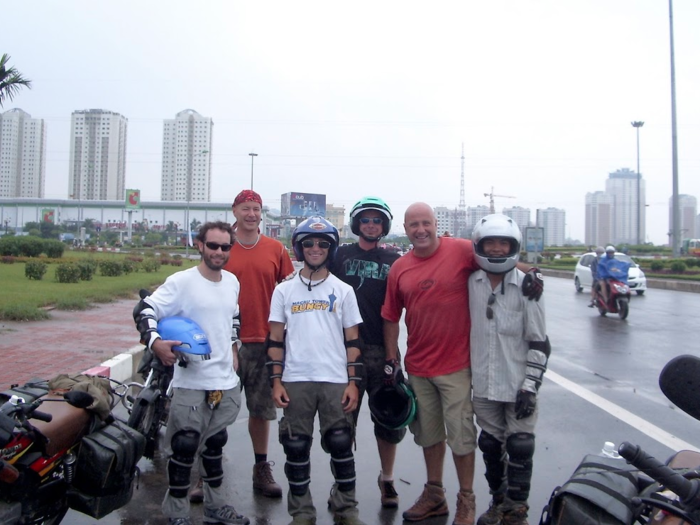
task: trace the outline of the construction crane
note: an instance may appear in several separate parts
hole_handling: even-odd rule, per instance
[[[493,214],[495,213],[494,197],[505,198],[517,198],[513,196],[502,195],[498,195],[494,194],[493,189],[493,187],[491,187],[491,192],[489,193],[484,193],[484,196],[490,198],[490,213]]]

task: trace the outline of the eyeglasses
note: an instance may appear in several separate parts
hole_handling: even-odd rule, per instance
[[[359,219],[361,224],[367,224],[371,222],[376,225],[382,224],[383,220],[382,218],[378,217],[369,218],[367,217],[363,217]]]
[[[313,245],[318,245],[321,249],[326,249],[330,248],[331,244],[329,241],[323,240],[313,240],[309,239],[307,240],[303,240],[301,243],[304,248],[311,248],[315,246]]]
[[[216,251],[220,248],[223,252],[227,252],[231,250],[232,246],[232,244],[221,244],[214,242],[204,242],[205,246],[211,250]]]
[[[486,312],[486,316],[488,320],[492,320],[493,318],[494,313],[492,307],[496,300],[496,295],[492,293],[488,300],[487,305]]]

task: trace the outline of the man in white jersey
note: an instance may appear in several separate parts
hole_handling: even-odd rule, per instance
[[[164,340],[158,332],[159,321],[176,316],[195,323],[204,333],[211,349],[210,358],[206,360],[188,360],[185,366],[175,366],[173,383],[174,387],[165,439],[166,453],[169,457],[168,469],[169,487],[162,505],[163,514],[168,518],[168,525],[191,525],[190,504],[187,495],[190,484],[190,474],[200,447],[204,472],[204,510],[203,523],[217,523],[247,525],[251,522],[226,502],[231,498],[224,493],[222,460],[223,448],[227,441],[227,427],[234,422],[240,410],[241,398],[239,379],[235,371],[237,364],[239,317],[238,299],[239,283],[234,275],[222,269],[226,263],[234,240],[231,226],[223,222],[208,222],[201,227],[195,242],[201,256],[201,262],[195,267],[175,273],[151,295],[137,305],[137,326],[145,343],[167,367],[179,360],[173,350],[187,340],[184,331],[180,340]]]
[[[355,493],[355,468],[352,446],[354,439],[353,412],[358,403],[360,374],[358,360],[360,356],[358,327],[362,321],[354,290],[331,274],[327,266],[331,264],[339,243],[338,231],[331,223],[320,217],[311,217],[297,226],[292,235],[292,243],[297,260],[304,261],[304,267],[294,279],[279,284],[273,292],[270,315],[270,336],[268,346],[269,367],[273,399],[277,406],[285,410],[279,425],[279,436],[287,459],[285,470],[289,484],[288,511],[293,518],[292,525],[312,525],[316,523],[316,512],[310,492],[310,455],[315,415],[319,415],[322,448],[331,455],[331,469],[335,479],[329,503],[336,524],[363,525],[359,518]]]

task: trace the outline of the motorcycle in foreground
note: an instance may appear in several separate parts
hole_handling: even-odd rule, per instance
[[[686,450],[677,452],[665,464],[646,453],[639,446],[625,442],[620,445],[618,453],[627,461],[587,455],[567,483],[555,490],[541,516],[540,525],[631,525],[635,523],[653,525],[700,525],[700,453]],[[700,420],[700,357],[686,355],[673,358],[661,372],[659,382],[662,391],[671,402],[696,419]]]
[[[70,508],[98,519],[127,504],[131,499],[135,479],[138,473],[137,462],[142,456],[145,445],[145,437],[111,416],[111,410],[123,392],[124,384],[112,390],[109,380],[102,378],[106,382],[104,408],[98,416],[93,409],[97,401],[89,392],[73,389],[61,395],[51,392],[46,381],[33,381],[19,388],[15,387],[0,394],[1,400],[6,400],[0,408],[0,523],[10,525],[44,524],[53,525],[60,523]]]

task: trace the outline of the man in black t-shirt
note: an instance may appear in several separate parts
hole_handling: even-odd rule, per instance
[[[378,246],[380,239],[390,232],[392,216],[389,206],[381,199],[374,197],[365,197],[354,205],[350,214],[352,232],[359,236],[359,243],[350,245],[341,246],[338,251],[331,270],[338,278],[352,286],[355,291],[363,321],[360,327],[360,336],[363,342],[362,357],[364,364],[364,380],[361,385],[357,409],[353,412],[356,424],[365,390],[371,396],[378,387],[382,386],[385,375],[384,366],[386,361],[383,338],[383,322],[381,311],[386,290],[386,280],[391,266],[400,256],[396,253]],[[398,497],[393,482],[393,471],[397,445],[404,437],[407,429],[390,430],[380,425],[375,421],[374,428],[381,464],[381,470],[378,481],[382,506],[392,508],[398,507]]]

